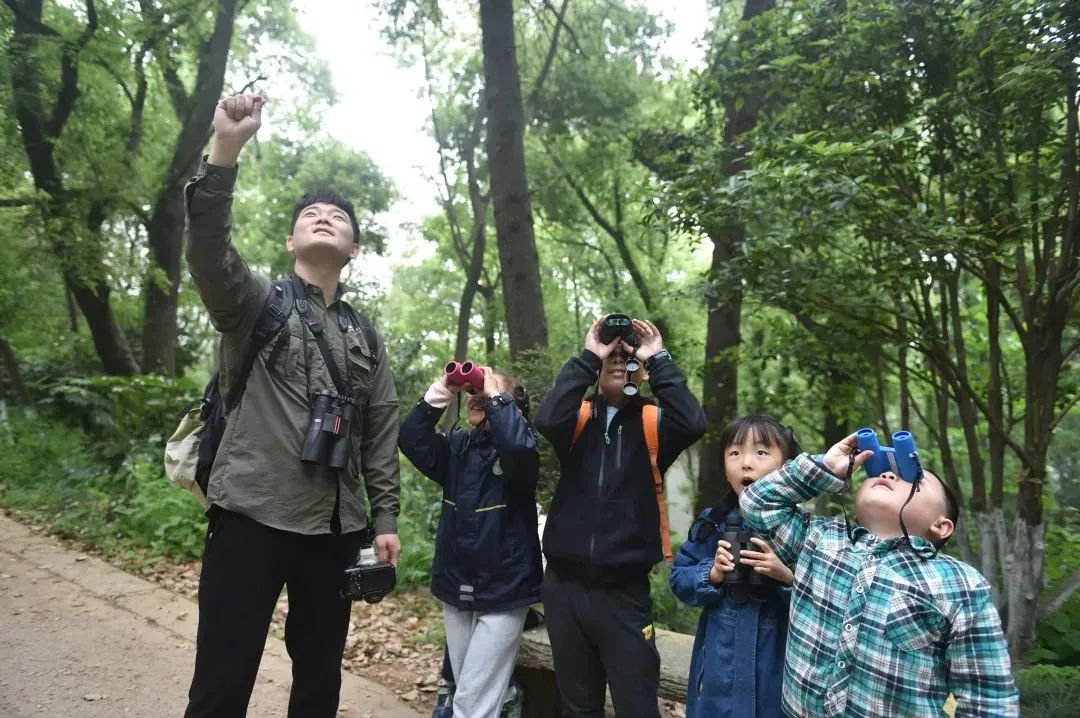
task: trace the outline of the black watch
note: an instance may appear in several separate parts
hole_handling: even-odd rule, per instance
[[[672,360],[672,356],[667,349],[661,349],[661,350],[648,359],[644,361],[644,365],[647,371],[658,359],[665,359]]]

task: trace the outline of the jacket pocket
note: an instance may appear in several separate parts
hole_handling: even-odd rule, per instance
[[[346,333],[346,344],[348,348],[348,353],[351,387],[355,395],[359,397],[365,395],[370,391],[375,369],[375,359],[362,334],[358,329]]]
[[[948,624],[947,619],[934,605],[929,598],[912,590],[898,589],[890,599],[886,629],[887,638],[900,650],[907,652],[921,652],[940,642],[945,634]]]

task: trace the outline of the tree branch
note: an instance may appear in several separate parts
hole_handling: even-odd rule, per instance
[[[59,32],[46,25],[40,20],[27,14],[14,0],[3,0],[4,4],[8,6],[19,20],[24,24],[23,31],[28,34],[36,34],[51,37],[62,38]]]
[[[94,0],[86,0],[87,24],[79,38],[73,45],[65,49],[61,64],[61,83],[48,127],[50,137],[59,137],[72,111],[79,95],[78,80],[78,57],[98,28],[98,16]]]
[[[537,104],[542,87],[549,73],[558,48],[560,32],[564,24],[564,16],[570,0],[564,0],[560,10],[556,12],[549,2],[545,0],[545,6],[556,14],[556,24],[543,65],[526,103],[525,120],[526,127],[530,123]]]
[[[1080,588],[1080,568],[1057,585],[1041,603],[1037,620],[1042,621],[1061,608]]]
[[[28,206],[34,204],[36,198],[30,197],[24,197],[20,198],[0,198],[0,208],[5,207],[19,207]]]

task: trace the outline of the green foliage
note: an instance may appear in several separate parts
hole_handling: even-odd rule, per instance
[[[1021,694],[1021,715],[1025,718],[1071,718],[1076,715],[1077,706],[1080,701],[1080,668],[1069,668],[1046,665],[1038,665],[1017,671],[1016,676],[1017,685]]]
[[[698,622],[702,609],[685,605],[677,599],[671,590],[669,582],[671,566],[664,562],[654,567],[650,574],[650,590],[653,607],[654,623],[656,627],[692,635],[696,633]],[[678,554],[679,545],[673,545],[673,553]]]
[[[200,555],[206,523],[200,507],[189,494],[168,482],[164,476],[160,450],[152,445],[141,447],[125,457],[117,468],[103,458],[95,440],[79,429],[46,417],[15,415],[8,423],[0,425],[0,503],[45,521],[57,535],[79,540],[107,554],[130,554],[134,546],[148,561],[156,558],[189,559]]]

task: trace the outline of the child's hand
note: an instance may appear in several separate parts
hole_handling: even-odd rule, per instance
[[[501,388],[496,375],[491,367],[481,367],[484,371],[484,384],[482,392],[482,399],[487,400],[501,392]]]
[[[852,453],[857,452],[857,435],[853,433],[830,448],[824,457],[824,464],[837,476],[845,478],[848,472]],[[855,454],[854,468],[858,468],[873,455],[873,451],[867,450]]]
[[[762,574],[788,585],[792,585],[794,580],[793,572],[783,563],[764,540],[753,536],[750,541],[761,549],[760,551],[742,550],[740,554],[740,562],[744,565],[751,566],[755,572]]]
[[[729,542],[720,539],[714,559],[714,563],[710,571],[709,579],[712,584],[717,585],[723,582],[725,574],[734,571],[735,567],[733,557],[729,550],[731,546]]]
[[[450,391],[454,395],[458,394],[463,388],[459,385],[449,383],[447,374],[444,372],[440,377],[438,381],[441,385]]]
[[[584,348],[590,351],[602,360],[605,360],[619,343],[619,339],[614,339],[611,343],[607,344],[602,343],[600,339],[600,330],[607,315],[603,315],[596,320],[590,328],[586,336],[585,341]]]

